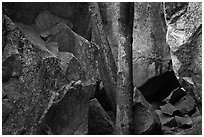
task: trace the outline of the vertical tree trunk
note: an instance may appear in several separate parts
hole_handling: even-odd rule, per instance
[[[90,7],[92,14],[93,29],[94,33],[92,34],[93,36],[92,41],[96,43],[99,47],[99,60],[98,58],[99,66],[99,72],[103,83],[106,91],[106,93],[111,104],[111,105],[112,108],[115,114],[116,110],[116,97],[117,81],[117,68],[115,64],[114,58],[112,54],[110,46],[108,42],[108,40],[103,27],[102,20],[98,3],[94,2],[92,3],[90,3]]]
[[[118,19],[117,17],[118,25],[118,55],[118,76],[117,83],[116,104],[117,108],[116,117],[116,134],[124,135],[125,134],[131,134],[133,118],[132,114],[133,94],[133,85],[132,64],[132,32],[133,28],[134,12],[134,4],[132,3],[118,3],[118,6],[116,6],[118,9]]]

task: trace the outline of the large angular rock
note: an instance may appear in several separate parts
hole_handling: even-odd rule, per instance
[[[162,3],[156,2],[158,3],[151,3],[138,2],[134,3],[134,18],[133,39],[133,70],[134,86],[138,87],[145,83],[148,79],[161,74],[167,71],[172,69],[171,66],[171,61],[168,44],[166,42],[166,29],[165,22],[163,18],[163,12]]]
[[[144,134],[148,135],[154,134],[158,135],[159,134],[163,134],[162,130],[161,129],[161,124],[156,114],[152,108],[152,106],[148,103],[140,92],[136,87],[134,90],[134,96],[133,98],[134,102],[133,111],[134,123],[133,121],[134,129],[134,134]]]
[[[184,89],[188,90],[188,86],[182,83],[181,81],[184,80],[188,83],[190,84],[191,89],[194,89],[191,91],[200,103],[201,102],[202,92],[202,62],[202,7],[202,3],[200,2],[178,3],[177,2],[173,3],[168,3],[168,2],[164,4],[165,6],[165,12],[167,27],[167,37],[166,35],[168,45],[170,46],[173,69],[176,74],[179,78],[180,82],[184,88]]]
[[[166,104],[160,107],[161,109],[161,111],[162,113],[170,116],[181,115],[181,112],[175,107],[171,104],[169,103]]]
[[[64,96],[60,97],[59,95],[57,99],[54,99],[54,103],[50,108],[45,116],[45,118],[40,126],[40,132],[37,133],[40,134],[48,132],[47,128],[49,129],[49,133],[51,134],[60,135],[83,135],[88,134],[88,116],[90,92],[94,91],[94,85],[86,83],[82,83],[81,81],[77,81],[77,82],[66,85],[62,88],[60,92],[63,92]]]
[[[90,99],[89,108],[89,112],[88,129],[88,134],[93,135],[100,135],[113,134],[114,129],[114,125],[109,116],[105,111],[97,100],[98,99],[92,99],[91,101]]]
[[[41,128],[44,125],[45,117],[50,108],[56,112],[61,112],[56,115],[56,119],[52,118],[55,122],[59,117],[59,121],[61,120],[64,122],[58,123],[52,123],[52,126],[46,126],[50,130],[45,134],[50,134],[54,133],[59,134],[87,134],[88,130],[88,103],[89,97],[94,95],[95,76],[85,71],[87,65],[85,61],[90,62],[86,57],[84,62],[80,62],[73,54],[66,52],[60,52],[57,46],[56,50],[49,50],[43,42],[35,32],[30,31],[30,26],[21,25],[21,26],[15,24],[5,15],[3,15],[6,24],[5,31],[7,32],[5,45],[3,52],[3,60],[5,61],[14,54],[19,56],[22,66],[20,65],[22,71],[17,76],[19,77],[10,77],[7,82],[3,83],[4,90],[7,95],[10,102],[13,106],[9,114],[9,115],[3,123],[2,128],[2,134],[43,134]],[[68,120],[75,120],[76,125],[72,126],[66,123],[73,122]],[[11,71],[12,75],[16,74],[15,71]],[[78,82],[80,79],[83,83]],[[59,109],[63,106],[63,110]]]
[[[82,70],[86,73],[85,79],[87,80],[94,81],[99,80],[99,74],[97,68],[97,64],[98,48],[96,45],[91,43],[87,40],[74,32],[67,26],[63,23],[60,23],[51,29],[43,33],[46,33],[46,35],[49,35],[49,39],[47,42],[47,44],[54,42],[56,42],[58,46],[58,50],[61,52],[69,52],[73,54],[79,61],[80,65],[82,66]]]
[[[190,114],[191,110],[192,112],[194,108],[195,108],[196,104],[195,100],[189,95],[187,95],[183,97],[180,101],[175,104],[175,106],[183,115],[188,114]]]
[[[190,128],[193,124],[193,122],[191,118],[192,117],[186,116],[183,117],[175,116],[175,119],[177,123],[178,128],[179,127],[186,128]]]
[[[159,118],[162,125],[163,126],[172,127],[176,127],[177,125],[177,124],[174,117],[169,116],[164,114],[159,110],[155,110],[156,113]]]

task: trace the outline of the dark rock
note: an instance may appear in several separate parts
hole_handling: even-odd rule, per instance
[[[97,100],[98,99],[93,99],[90,101],[89,108],[89,112],[88,129],[88,134],[91,135],[100,135],[113,134],[114,126],[113,122],[112,122],[110,117],[108,115],[104,110],[100,104]]]
[[[12,110],[12,105],[9,101],[8,99],[3,99],[2,102],[2,123],[5,122],[5,121],[8,117],[9,114]]]
[[[7,2],[5,2],[1,5],[4,5],[8,11],[9,15],[14,22],[23,23],[21,24],[31,25],[35,22],[36,18],[39,14],[44,12],[47,11],[58,18],[62,19],[67,21],[68,19],[73,25],[73,30],[80,35],[85,38],[89,40],[90,40],[91,32],[91,18],[89,10],[88,3],[84,2],[20,2],[22,3],[16,2],[11,2],[13,3]]]
[[[97,86],[96,87],[95,96],[94,96],[99,102],[103,108],[104,109],[107,111],[113,111],[113,109],[112,109],[110,101],[109,101],[104,87],[101,88],[100,83],[101,83],[103,82],[98,82]]]
[[[187,94],[186,93],[182,88],[179,87],[173,91],[172,92],[172,93],[163,101],[168,102],[172,104],[175,104],[177,102],[183,97]]]
[[[175,116],[175,119],[177,123],[177,126],[183,128],[190,128],[193,124],[193,122],[191,118],[192,117],[186,116],[183,117]]]
[[[151,105],[154,111],[155,110],[160,110],[160,106],[162,106],[162,103],[160,102],[152,102]]]
[[[192,111],[193,111],[196,105],[195,100],[189,95],[184,96],[179,102],[178,102],[174,105],[183,115],[188,114]]]
[[[135,88],[134,91],[134,103],[133,107],[134,123],[133,121],[134,127],[134,134],[144,134],[148,135],[155,134],[163,134],[162,130],[161,129],[161,124],[156,114],[152,108],[152,106],[145,100],[143,96],[138,89]]]
[[[68,20],[52,15],[51,13],[47,11],[42,11],[44,12],[41,12],[35,20],[35,24],[37,28],[38,29],[42,32],[55,26],[59,23],[62,22],[64,23],[71,28],[73,28],[73,24]]]
[[[176,127],[177,125],[177,124],[174,117],[169,116],[164,114],[159,110],[155,110],[155,111],[159,118],[161,123],[163,126],[172,127]]]
[[[4,91],[3,86],[2,89],[2,99],[3,99],[7,96],[5,92]]]
[[[16,26],[6,15],[2,15],[5,17],[6,26],[5,28],[8,33],[6,38],[8,40],[3,51],[3,60],[14,54],[20,54],[22,63],[22,73],[19,78],[12,78],[7,82],[3,84],[4,90],[13,106],[11,112],[2,125],[2,134],[45,134],[46,132],[41,133],[42,125],[44,125],[45,116],[49,110],[57,110],[56,119],[54,116],[53,120],[58,122],[51,122],[53,126],[45,126],[51,135],[55,131],[56,134],[87,134],[88,130],[88,101],[91,95],[93,95],[96,76],[90,74],[84,65],[88,65],[84,62],[90,62],[90,58],[83,62],[80,62],[73,54],[65,52],[57,52],[55,53],[47,48],[45,43],[30,26],[20,25]],[[70,120],[74,120],[77,125],[69,125],[69,116],[73,116]],[[82,80],[82,84],[73,81]],[[87,56],[87,53],[82,55]],[[75,86],[72,86],[73,82]],[[60,127],[57,130],[56,127]]]
[[[202,135],[202,121],[199,122],[194,125],[189,129],[187,129],[176,134],[177,135]]]
[[[7,60],[3,61],[2,66],[2,78],[3,82],[7,82],[11,77],[18,77],[16,78],[20,77],[20,76],[22,73],[22,66],[21,59],[20,55],[16,54],[12,54],[12,55],[5,59]]]
[[[57,98],[54,102],[54,103],[50,108],[45,116],[45,118],[42,122],[41,127],[41,131],[46,129],[46,124],[48,128],[49,127],[51,134],[63,135],[80,134],[88,134],[88,118],[89,98],[89,92],[93,92],[91,91],[94,90],[94,85],[85,83],[80,82],[82,81],[77,81],[77,82],[67,85],[66,85],[61,89],[64,95],[63,98]],[[38,133],[41,134],[43,133]]]
[[[180,116],[181,114],[181,112],[175,107],[171,104],[169,103],[166,104],[160,107],[161,108],[161,112],[164,114],[171,116],[175,116],[176,115]]]
[[[165,135],[171,135],[175,134],[174,128],[169,127],[165,126],[162,126],[162,129]]]
[[[180,85],[173,71],[171,71],[152,78],[147,81],[146,83],[139,87],[138,88],[141,92],[145,98],[149,103],[156,102],[160,102],[165,98],[175,89],[179,87],[180,87]]]
[[[15,78],[11,78],[9,81],[4,84],[3,83],[3,88],[5,93],[7,96],[7,98],[11,101],[17,100],[18,99],[22,97],[23,95],[23,91],[24,93],[26,89],[27,90],[24,86],[19,80]]]

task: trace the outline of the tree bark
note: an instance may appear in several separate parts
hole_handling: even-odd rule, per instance
[[[132,32],[133,28],[134,12],[134,4],[132,3],[118,3],[117,7],[118,17],[117,15],[118,27],[118,70],[117,74],[118,76],[117,83],[116,104],[117,111],[116,114],[116,134],[123,135],[127,134],[131,134],[132,130],[133,115],[132,114],[133,94],[133,85],[132,64]]]
[[[92,41],[96,43],[99,47],[99,56],[98,60],[99,72],[107,94],[109,101],[114,112],[115,114],[116,110],[116,98],[117,80],[117,68],[115,64],[114,58],[112,54],[110,46],[106,35],[104,29],[101,16],[100,11],[98,4],[99,3],[94,2],[89,4],[90,5],[90,9],[92,16],[93,28]]]

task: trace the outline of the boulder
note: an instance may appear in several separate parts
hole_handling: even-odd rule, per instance
[[[18,77],[10,77],[8,81],[2,84],[5,92],[12,106],[13,106],[7,118],[2,124],[2,134],[54,134],[52,133],[60,134],[88,134],[88,104],[90,96],[94,95],[95,81],[97,76],[90,72],[92,66],[86,63],[91,61],[93,54],[89,54],[86,46],[91,47],[87,40],[84,45],[85,40],[79,36],[75,35],[83,46],[82,49],[78,48],[81,58],[77,59],[73,54],[65,51],[61,52],[56,47],[56,50],[52,50],[48,49],[46,44],[35,31],[31,26],[13,23],[7,15],[2,15],[5,21],[6,41],[3,53],[3,61],[5,61],[14,55],[18,54],[20,62],[21,73],[18,74],[11,70],[12,74]],[[51,123],[51,126],[45,122],[48,117],[46,113],[53,116]],[[45,125],[47,132],[43,130],[43,125]],[[90,67],[88,71],[86,66]],[[72,125],[74,121],[76,125]],[[91,48],[90,50],[96,51]],[[8,62],[3,65],[9,64]],[[85,51],[81,50],[85,48]],[[89,55],[89,58],[85,58]],[[16,70],[13,67],[12,70]],[[71,122],[71,125],[67,124]]]
[[[138,135],[139,134],[144,134],[149,135],[154,134],[158,135],[159,134],[163,134],[162,130],[161,129],[161,124],[156,114],[152,108],[152,106],[148,103],[140,92],[136,87],[134,90],[134,96],[133,98],[134,102],[133,109],[134,121],[133,123],[134,127],[134,131],[133,133]]]
[[[175,119],[177,123],[178,128],[179,127],[186,128],[190,128],[193,124],[193,122],[191,118],[192,117],[186,116],[183,117],[175,116]]]
[[[100,77],[99,75],[97,63],[98,49],[97,45],[91,43],[87,40],[81,36],[72,31],[66,24],[62,23],[58,24],[49,30],[44,32],[47,35],[49,35],[49,39],[46,43],[48,44],[47,47],[49,48],[49,43],[57,43],[58,49],[61,52],[69,52],[71,53],[78,59],[84,73],[86,73],[85,79],[87,80],[94,81],[99,81]]]
[[[91,135],[102,135],[113,134],[114,129],[114,125],[111,119],[104,109],[102,107],[96,98],[95,98],[91,100],[90,99],[89,108],[88,127],[88,134]]]
[[[83,135],[88,134],[88,117],[90,92],[93,92],[94,88],[94,85],[86,83],[84,83],[79,80],[79,81],[66,85],[60,89],[64,96],[59,96],[53,100],[53,104],[45,115],[45,117],[43,120],[38,133],[39,134],[47,133],[57,135]]]
[[[165,5],[165,13],[167,28],[167,32],[166,39],[169,46],[171,50],[171,56],[173,67],[173,69],[180,82],[186,91],[188,91],[188,86],[181,81],[185,80],[188,84],[193,90],[189,91],[190,92],[197,98],[197,102],[202,102],[202,98],[201,100],[202,94],[202,62],[202,3],[200,2],[181,2],[183,3],[178,2],[170,3],[167,2],[163,5]]]
[[[190,112],[193,111],[196,105],[196,103],[194,99],[189,95],[184,96],[179,102],[178,102],[174,105],[183,115],[188,114],[192,113]]]
[[[164,114],[159,110],[155,110],[156,113],[160,120],[162,126],[172,127],[170,128],[175,127],[177,126],[177,124],[174,117],[169,116]]]
[[[166,104],[160,107],[161,109],[161,111],[162,113],[170,116],[181,115],[181,112],[175,107],[171,104],[169,103]]]

